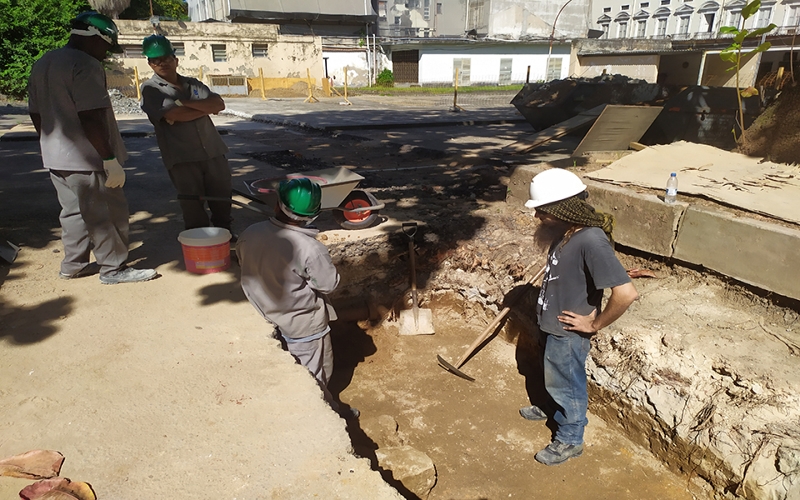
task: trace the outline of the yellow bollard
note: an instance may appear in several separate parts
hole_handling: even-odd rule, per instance
[[[260,86],[261,92],[261,96],[262,100],[266,100],[265,91],[265,83],[263,73],[263,68],[259,68]]]
[[[135,65],[134,68],[134,73],[135,81],[137,96],[137,100],[141,101],[141,95],[140,80],[139,76],[138,69]]]
[[[303,101],[311,103],[315,102],[319,102],[317,98],[313,96],[313,84],[310,75],[310,69],[307,68],[307,75],[309,94],[307,98]]]
[[[340,104],[348,105],[352,105],[352,104],[348,99],[347,95],[348,77],[348,67],[345,67],[344,70],[344,102],[340,102]]]
[[[199,69],[199,81],[203,82],[203,70],[202,65]]]

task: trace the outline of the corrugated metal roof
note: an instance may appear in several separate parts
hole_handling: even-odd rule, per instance
[[[230,0],[230,18],[247,18],[263,20],[298,20],[330,22],[354,21],[352,22],[377,21],[377,15],[373,9],[370,0]]]

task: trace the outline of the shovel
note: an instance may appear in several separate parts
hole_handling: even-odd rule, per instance
[[[452,364],[445,360],[441,355],[437,355],[438,364],[446,370],[460,377],[470,381],[476,380],[459,369],[484,341],[495,331],[497,327],[510,311],[512,307],[518,298],[523,295],[520,291],[511,299],[504,308],[469,347],[455,365]],[[533,283],[545,272],[546,265],[533,277],[524,283],[525,287]]]
[[[434,330],[432,320],[432,311],[429,309],[419,309],[418,302],[416,282],[415,257],[414,236],[417,230],[417,222],[402,223],[402,230],[409,238],[409,256],[411,280],[412,300],[412,311],[404,310],[400,312],[399,320],[400,332],[401,335],[422,335],[433,334]]]

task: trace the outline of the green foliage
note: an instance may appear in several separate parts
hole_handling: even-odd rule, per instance
[[[384,69],[378,75],[376,79],[376,86],[383,87],[394,87],[394,80],[392,71],[388,69]]]
[[[27,92],[26,87],[32,64],[47,51],[63,46],[69,38],[69,21],[82,11],[90,9],[86,0],[0,0],[0,80],[0,93],[16,98],[24,98]]]
[[[770,25],[752,30],[740,29],[734,26],[725,26],[720,28],[720,34],[734,34],[732,43],[720,52],[720,58],[731,64],[727,71],[736,71],[736,86],[738,90],[737,97],[739,109],[739,125],[742,131],[742,139],[744,139],[744,118],[742,97],[750,97],[758,94],[758,90],[751,86],[741,90],[739,83],[741,65],[743,58],[765,51],[771,47],[771,42],[766,41],[747,51],[743,52],[743,44],[746,39],[760,37],[776,28],[775,23]],[[754,0],[742,8],[741,15],[743,20],[747,20],[759,11],[761,4],[761,0]],[[734,137],[736,132],[734,128]]]
[[[167,20],[189,20],[187,3],[180,0],[152,0],[153,14]],[[120,19],[145,20],[150,18],[150,0],[132,0],[129,7],[122,12],[119,16]]]

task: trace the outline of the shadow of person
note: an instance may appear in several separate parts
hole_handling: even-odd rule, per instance
[[[531,404],[540,408],[548,415],[547,426],[555,437],[556,425],[552,418],[557,405],[545,388],[544,377],[544,355],[546,336],[537,326],[533,326],[530,331],[520,334],[517,340],[515,355],[518,372],[525,378],[525,389]]]
[[[371,336],[355,322],[333,321],[331,325],[331,338],[334,355],[334,370],[327,388],[338,402],[340,393],[350,385],[356,366],[377,351],[375,344]]]

